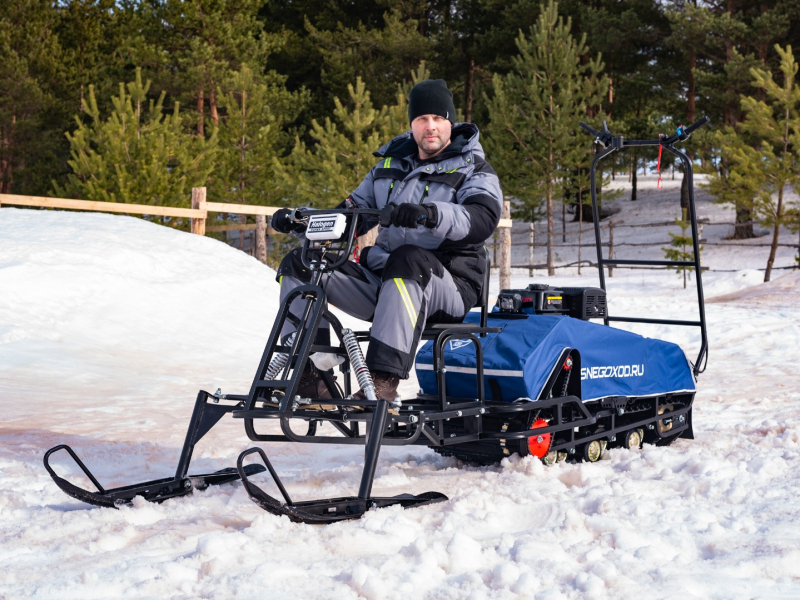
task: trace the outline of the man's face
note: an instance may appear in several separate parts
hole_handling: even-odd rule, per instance
[[[438,154],[446,147],[450,144],[450,140],[452,125],[449,120],[441,116],[428,114],[416,117],[411,123],[412,134],[419,148],[420,158],[424,159],[428,159]]]

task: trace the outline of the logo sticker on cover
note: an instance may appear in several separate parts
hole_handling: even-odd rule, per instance
[[[456,350],[465,346],[471,345],[473,341],[469,340],[452,340],[449,342],[451,350]]]

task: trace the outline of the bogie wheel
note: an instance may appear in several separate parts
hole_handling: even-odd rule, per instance
[[[640,428],[630,430],[624,434],[623,444],[625,448],[630,450],[637,449],[641,448],[644,435],[644,431]]]
[[[604,444],[599,440],[594,440],[583,445],[582,450],[582,457],[585,462],[597,462],[602,456],[604,448]]]

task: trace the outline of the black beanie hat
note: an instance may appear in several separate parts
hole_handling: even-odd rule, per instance
[[[448,88],[446,82],[440,78],[435,80],[424,80],[413,87],[409,95],[409,122],[422,115],[432,114],[447,118],[451,123],[455,123],[455,110],[452,93]]]

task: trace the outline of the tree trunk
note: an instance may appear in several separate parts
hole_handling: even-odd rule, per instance
[[[582,242],[583,205],[581,192],[579,190],[578,196],[579,202],[579,206],[580,210],[578,212],[579,219],[578,242],[578,270],[577,268],[578,275],[581,275],[581,268],[582,250],[581,246]],[[613,168],[612,171],[613,174]]]
[[[695,109],[696,87],[695,77],[693,71],[696,67],[697,60],[697,56],[695,52],[691,52],[689,56],[689,71],[687,81],[687,116],[688,124],[694,123],[695,119]]]
[[[631,179],[631,192],[630,201],[637,201],[637,187],[638,179],[637,181],[638,162],[638,158],[633,158],[633,165],[631,170],[632,174]]]
[[[210,114],[214,125],[219,125],[219,118],[216,100],[215,92],[212,87],[209,97],[210,107]]]
[[[15,115],[12,115],[10,127],[5,132],[0,127],[0,193],[4,193],[8,194],[12,193],[13,181],[13,136],[16,119]]]
[[[731,239],[751,239],[756,237],[754,231],[752,220],[752,213],[750,209],[737,203],[735,207],[736,213],[736,220],[734,228],[734,232]]]
[[[680,198],[680,206],[682,210],[689,211],[689,193],[688,178],[687,174],[684,169],[683,177],[681,185]]]
[[[475,62],[473,57],[470,60],[465,87],[465,122],[472,122],[474,82]]]
[[[764,278],[764,282],[770,282],[771,272],[773,267],[779,241],[780,227],[783,215],[783,186],[780,186],[778,190],[778,199],[774,222],[772,242],[770,247],[770,251]]]
[[[199,137],[204,137],[204,90],[202,84],[201,84],[198,91],[197,101],[198,119],[198,124],[197,128]]]

